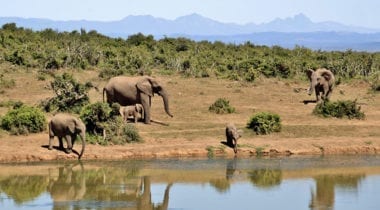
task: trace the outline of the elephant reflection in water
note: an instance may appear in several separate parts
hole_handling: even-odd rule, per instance
[[[222,193],[227,192],[230,188],[231,184],[229,183],[232,181],[233,177],[237,171],[236,169],[237,163],[236,156],[235,158],[227,162],[226,169],[226,176],[225,178],[221,178],[215,179],[210,180],[210,185],[214,187],[217,191]]]
[[[49,183],[47,191],[49,192],[54,202],[54,209],[65,209],[65,208],[69,209],[69,206],[61,205],[66,201],[76,201],[81,200],[84,196],[86,192],[86,183],[83,166],[81,165],[80,171],[73,170],[74,167],[80,163],[70,165],[59,168],[58,178],[55,180],[49,176]]]
[[[137,209],[140,210],[166,210],[168,209],[169,199],[169,192],[172,185],[172,183],[169,183],[166,187],[164,195],[163,201],[161,204],[157,205],[152,202],[151,195],[151,184],[150,177],[146,176],[145,175],[142,179],[142,193],[137,198]]]
[[[316,192],[311,191],[311,200],[309,205],[310,209],[315,210],[325,210],[330,209],[334,206],[335,196],[335,187],[338,186],[348,188],[352,188],[357,189],[359,181],[365,177],[364,173],[357,175],[324,175],[318,176],[314,178],[316,182]]]

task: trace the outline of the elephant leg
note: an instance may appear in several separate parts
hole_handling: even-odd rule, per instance
[[[139,116],[139,114],[136,110],[134,113],[134,123],[137,123]]]
[[[332,90],[330,87],[327,87],[325,90],[326,94],[325,95],[325,99],[328,100],[329,100],[330,96],[331,96]]]
[[[70,135],[66,135],[65,140],[66,138],[67,144],[67,148],[65,150],[66,153],[69,154],[71,153],[72,149],[72,136]]]
[[[59,143],[59,149],[63,150],[64,149],[63,142],[63,138],[62,137],[58,137]]]
[[[54,138],[54,136],[49,136],[49,144],[48,149],[51,150],[53,149],[53,145],[52,145]]]
[[[145,124],[150,124],[150,97],[142,97],[141,100],[142,106],[143,104],[144,112],[144,120]]]
[[[319,91],[316,90],[316,94],[315,92],[316,96],[316,100],[317,104],[321,99],[321,96],[319,92]]]
[[[237,151],[237,139],[233,139],[234,145],[234,152],[236,155]]]

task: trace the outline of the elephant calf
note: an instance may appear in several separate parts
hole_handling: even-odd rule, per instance
[[[80,159],[84,152],[85,148],[85,137],[86,127],[84,123],[78,118],[68,114],[60,113],[54,116],[49,122],[48,127],[49,125],[49,145],[48,149],[51,150],[53,141],[55,136],[57,136],[59,140],[59,148],[63,150],[67,153],[71,153],[73,145],[75,141],[78,133],[82,141],[82,149],[79,155],[78,159]],[[63,138],[65,138],[67,143],[67,149],[64,149],[63,142]]]
[[[234,124],[230,123],[228,123],[225,130],[226,134],[227,142],[228,145],[233,147],[234,149],[235,155],[237,152],[237,141],[241,136],[242,130],[237,130],[236,126]]]
[[[119,111],[121,116],[122,116],[123,120],[126,122],[129,117],[133,117],[134,119],[134,121],[136,124],[139,119],[143,119],[144,115],[144,109],[142,105],[143,104],[137,104],[133,105],[120,107]]]

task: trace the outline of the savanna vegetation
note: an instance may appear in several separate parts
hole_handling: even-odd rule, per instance
[[[86,124],[89,135],[88,139],[91,143],[103,145],[142,141],[134,125],[120,126],[124,123],[115,117],[117,108],[101,102],[100,93],[96,93],[95,100],[91,100],[89,91],[101,87],[110,78],[117,75],[153,75],[164,79],[169,90],[176,100],[172,101],[174,112],[182,114],[182,118],[172,118],[179,121],[159,128],[159,131],[137,126],[147,138],[156,140],[181,138],[194,140],[195,136],[215,135],[215,128],[220,127],[221,121],[235,121],[241,127],[259,134],[267,134],[281,130],[281,137],[292,138],[300,136],[306,136],[305,132],[313,129],[311,123],[300,120],[300,115],[310,118],[311,110],[300,110],[300,104],[295,104],[303,87],[306,82],[305,69],[324,67],[330,69],[335,75],[339,84],[360,80],[367,84],[374,91],[380,90],[380,53],[358,52],[350,50],[342,51],[317,51],[298,46],[293,49],[287,49],[277,46],[259,46],[249,42],[240,45],[205,41],[196,42],[185,38],[173,38],[167,37],[157,40],[152,35],[134,34],[125,39],[107,37],[94,31],[84,31],[60,32],[50,29],[35,31],[16,26],[13,22],[2,26],[0,30],[0,93],[4,95],[8,90],[14,89],[17,84],[14,77],[15,72],[19,75],[33,72],[38,76],[27,81],[31,83],[41,83],[48,84],[46,89],[53,93],[35,105],[47,113],[53,113],[59,111],[72,112],[80,116]],[[346,102],[336,106],[325,104],[328,108],[319,107],[321,115],[325,116],[340,110],[347,113],[356,112],[361,113],[356,103]],[[359,135],[358,127],[343,125],[335,122],[334,126],[321,127],[327,132],[311,133],[313,135],[323,135],[340,126],[347,132],[342,136]],[[18,108],[18,101],[9,101],[1,100],[0,107],[10,108],[9,112]],[[345,97],[352,96],[352,92],[341,90],[335,90],[333,96]],[[373,97],[361,92],[366,97],[366,102],[375,107]],[[152,102],[155,114],[159,108],[157,102]],[[17,131],[13,128],[15,135],[34,131]],[[81,75],[85,79],[77,80],[77,75]],[[365,114],[357,116],[348,118],[361,118]],[[220,85],[217,81],[229,81]],[[250,138],[250,134],[245,133],[244,137]],[[373,132],[367,135],[373,136],[377,129]],[[241,99],[246,93],[249,97]],[[264,80],[270,81],[263,85]],[[180,104],[190,104],[185,107]],[[296,105],[298,110],[292,110]],[[222,115],[218,113],[230,113]]]
[[[332,70],[338,79],[343,80],[358,78],[372,79],[374,83],[374,89],[378,88],[378,72],[380,65],[380,53],[357,52],[349,50],[343,52],[337,51],[314,51],[297,45],[294,49],[287,49],[277,46],[270,47],[264,46],[259,46],[249,42],[239,45],[205,41],[196,42],[185,38],[172,38],[166,37],[156,41],[153,36],[140,34],[131,35],[127,39],[117,38],[110,38],[93,31],[85,31],[59,32],[52,29],[47,29],[40,31],[35,31],[16,26],[13,22],[2,26],[0,33],[0,62],[9,62],[15,65],[27,68],[35,68],[40,69],[42,73],[67,68],[87,70],[88,69],[97,69],[100,77],[105,79],[122,74],[134,75],[139,74],[151,74],[151,70],[157,70],[157,74],[165,75],[178,74],[190,77],[215,77],[243,81],[252,82],[261,76],[269,77],[292,78],[303,75],[306,69],[324,67]]]

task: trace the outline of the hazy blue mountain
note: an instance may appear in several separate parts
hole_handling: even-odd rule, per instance
[[[242,43],[249,41],[258,45],[277,45],[285,47],[293,47],[297,45],[319,49],[337,50],[354,49],[361,50],[380,51],[380,29],[375,29],[353,26],[349,26],[334,22],[323,22],[315,23],[303,14],[299,14],[295,16],[282,19],[278,18],[267,23],[257,24],[251,23],[242,25],[233,23],[224,23],[207,18],[197,14],[184,15],[173,20],[158,18],[148,15],[128,16],[121,20],[115,21],[89,21],[85,20],[63,21],[57,21],[46,19],[29,18],[7,17],[0,17],[0,25],[7,23],[16,23],[18,27],[29,28],[35,30],[42,30],[48,28],[59,31],[70,31],[84,29],[87,31],[94,30],[100,33],[113,37],[120,37],[125,38],[132,34],[141,33],[154,35],[155,38],[160,38],[164,36],[183,36],[197,40],[220,41],[234,43]]]
[[[350,49],[360,51],[380,51],[380,33],[370,33],[366,34],[353,32],[294,32],[290,33],[280,32],[260,32],[242,35],[220,36],[200,36],[178,35],[177,36],[185,37],[197,41],[207,40],[212,42],[215,41],[221,41],[227,43],[242,44],[248,41],[256,45],[279,46],[292,49],[296,46],[301,46],[317,50],[345,50]]]

